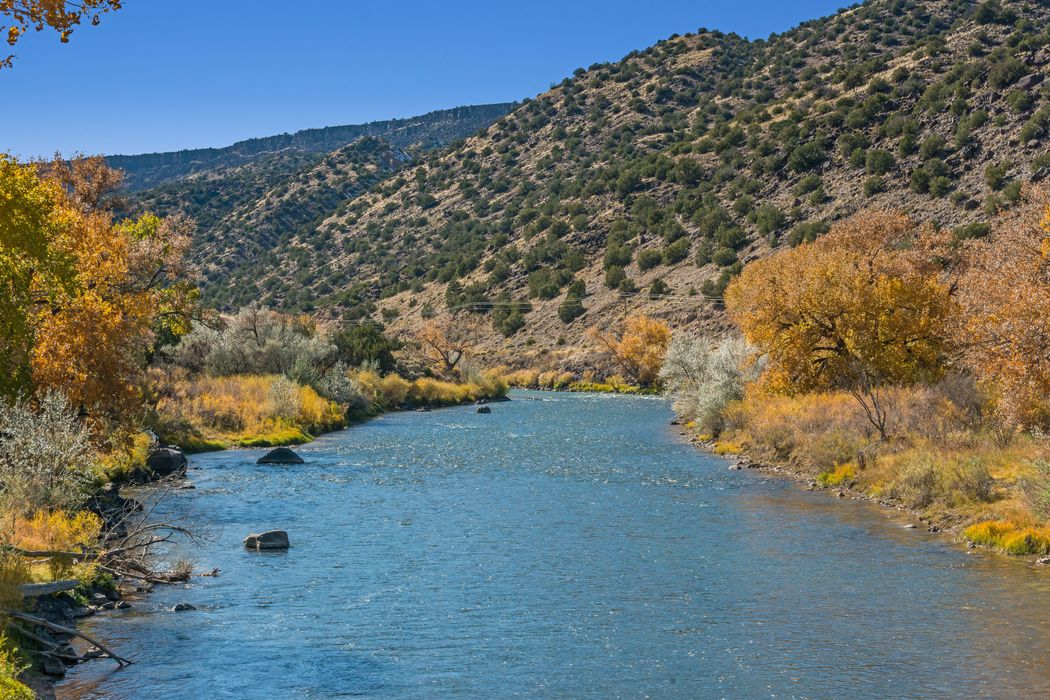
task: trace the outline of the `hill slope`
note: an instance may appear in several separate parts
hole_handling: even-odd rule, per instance
[[[109,158],[111,164],[123,164],[133,209],[148,209],[163,215],[180,212],[193,218],[197,224],[192,254],[209,282],[224,279],[244,261],[254,260],[290,234],[335,212],[341,203],[359,194],[413,159],[413,155],[464,138],[506,112],[512,105],[485,105],[435,112],[415,118],[353,126],[313,130],[243,142],[227,148]],[[223,294],[221,304],[246,303],[252,298],[232,299]],[[150,189],[136,190],[138,184],[168,179]],[[206,284],[206,290],[222,291],[222,285]]]
[[[433,315],[470,306],[482,310],[494,306],[492,344],[549,349],[578,341],[586,324],[609,325],[632,307],[666,316],[683,325],[718,324],[720,290],[743,261],[820,234],[829,223],[863,208],[895,208],[971,236],[983,233],[982,223],[1016,200],[1021,181],[1043,177],[1050,165],[1046,137],[1050,132],[1048,4],[1025,0],[978,4],[956,0],[874,0],[762,42],[710,31],[676,36],[614,64],[591,66],[515,110],[475,136],[377,185],[315,226],[299,230],[253,264],[241,267],[210,292],[213,300],[253,298],[288,309],[319,308],[349,319],[381,310],[396,330],[409,330]],[[586,286],[582,318],[557,313],[573,280]],[[527,301],[532,311],[514,313],[507,304]]]
[[[301,158],[306,154],[324,154],[342,147],[364,136],[379,137],[402,149],[430,149],[464,137],[487,125],[510,110],[515,105],[507,103],[458,107],[409,118],[303,130],[294,133],[244,140],[226,147],[198,149],[136,155],[116,155],[105,157],[110,166],[125,171],[125,185],[129,191],[144,190],[199,173],[288,157]]]

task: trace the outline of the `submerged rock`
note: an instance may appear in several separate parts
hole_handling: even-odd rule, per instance
[[[481,405],[476,409],[476,413],[481,414],[486,414],[491,413],[491,408],[487,405]]]
[[[177,604],[172,608],[172,612],[191,611],[196,610],[196,607],[188,603],[182,602]]]
[[[290,545],[287,532],[280,530],[275,530],[262,533],[248,535],[243,542],[246,549],[264,550],[287,549]]]
[[[279,447],[272,450],[262,457],[257,460],[257,464],[303,464],[304,460],[300,456],[290,449],[286,447]]]
[[[164,477],[184,474],[187,466],[187,458],[181,449],[175,446],[160,446],[153,449],[149,454],[146,461],[147,466],[156,477]]]
[[[41,661],[40,665],[40,669],[45,675],[54,677],[63,678],[66,674],[66,666],[60,660],[50,656],[44,656]]]

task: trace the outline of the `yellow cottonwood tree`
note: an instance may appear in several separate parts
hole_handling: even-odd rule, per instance
[[[145,358],[158,332],[183,333],[198,296],[181,263],[188,246],[187,221],[180,218],[161,219],[150,214],[115,224],[109,211],[99,205],[101,197],[84,197],[93,181],[41,176],[61,171],[53,165],[50,170],[0,157],[0,288],[0,362],[4,371],[0,381],[0,396],[27,394],[34,388],[59,389],[81,409],[120,418],[132,405]],[[112,185],[120,180],[108,172],[103,179]]]
[[[0,396],[11,396],[28,391],[31,378],[30,359],[40,309],[52,305],[58,292],[69,288],[75,275],[74,259],[64,251],[78,219],[74,209],[68,205],[63,190],[57,183],[40,180],[33,168],[22,165],[0,153]]]
[[[838,225],[822,238],[750,263],[726,290],[726,308],[749,342],[766,355],[768,361],[760,382],[768,390],[787,393],[843,389],[853,394],[883,438],[887,435],[887,412],[880,392],[885,386],[910,384],[935,378],[942,371],[948,337],[948,321],[953,306],[949,285],[940,279],[933,255],[942,238],[932,231],[922,229],[904,215],[881,212],[864,212]]]
[[[970,243],[963,257],[963,270],[958,283],[958,296],[962,311],[956,330],[956,342],[961,362],[982,384],[994,398],[999,416],[1010,428],[1050,421],[1050,199],[1044,191],[1030,191],[1025,204],[995,223],[991,237]]]
[[[617,363],[623,370],[627,378],[643,386],[649,386],[657,380],[671,336],[668,324],[641,314],[628,317],[624,322],[624,327],[620,336],[610,332],[604,332],[592,327],[587,331],[587,335],[608,349]]]

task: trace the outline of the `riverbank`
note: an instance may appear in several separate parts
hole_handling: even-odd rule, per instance
[[[394,373],[383,376],[371,371],[360,371],[339,377],[341,385],[321,396],[314,387],[298,383],[280,375],[236,375],[221,377],[191,377],[179,375],[157,375],[155,382],[156,406],[153,423],[162,442],[179,446],[190,454],[237,447],[245,448],[291,446],[308,442],[318,436],[391,411],[460,405],[505,397],[509,385],[492,373],[478,375],[469,381],[453,382],[424,377],[407,380]]]
[[[930,533],[941,533],[970,548],[977,547],[1024,561],[1050,564],[1050,532],[1028,512],[1011,491],[1017,487],[1017,478],[981,471],[976,450],[972,450],[967,457],[970,468],[980,473],[969,477],[979,485],[970,484],[971,495],[964,501],[924,495],[921,508],[909,492],[892,479],[887,483],[884,468],[880,475],[877,450],[859,451],[861,468],[852,460],[821,468],[811,462],[771,459],[769,448],[746,449],[747,441],[739,433],[716,440],[697,434],[694,427],[681,432],[699,449],[729,459],[729,470],[751,469],[791,479],[811,491],[825,491],[834,497],[866,501],[907,514]],[[914,448],[898,447],[896,452],[880,457],[898,466],[916,460]],[[938,485],[932,475],[945,469],[943,462],[952,458],[942,454],[942,464],[936,466],[926,463],[926,488],[930,491],[949,488],[943,484]],[[1035,460],[1043,454],[1041,446],[1023,446],[1010,451],[1014,461],[1024,454]],[[1019,533],[1020,541],[1011,542],[1010,537]],[[962,491],[966,484],[954,486]],[[993,536],[985,535],[991,529]]]

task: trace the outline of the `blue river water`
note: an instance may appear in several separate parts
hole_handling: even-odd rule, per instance
[[[118,672],[106,659],[79,666],[58,688],[60,698],[546,698],[1007,698],[1050,697],[1050,571],[965,548],[920,530],[907,530],[903,514],[805,491],[788,481],[747,471],[728,471],[726,461],[702,453],[680,439],[662,398],[516,392],[483,416],[468,407],[387,415],[300,447],[305,466],[258,466],[259,449],[196,455],[189,474],[197,489],[176,492],[163,506],[171,516],[215,524],[205,543],[185,551],[198,571],[222,569],[217,577],[194,578],[190,585],[160,587],[130,609],[92,618],[85,628],[137,663]],[[247,533],[276,528],[288,530],[293,547],[283,553],[247,552],[240,543]],[[190,602],[198,610],[171,612],[177,602]]]

